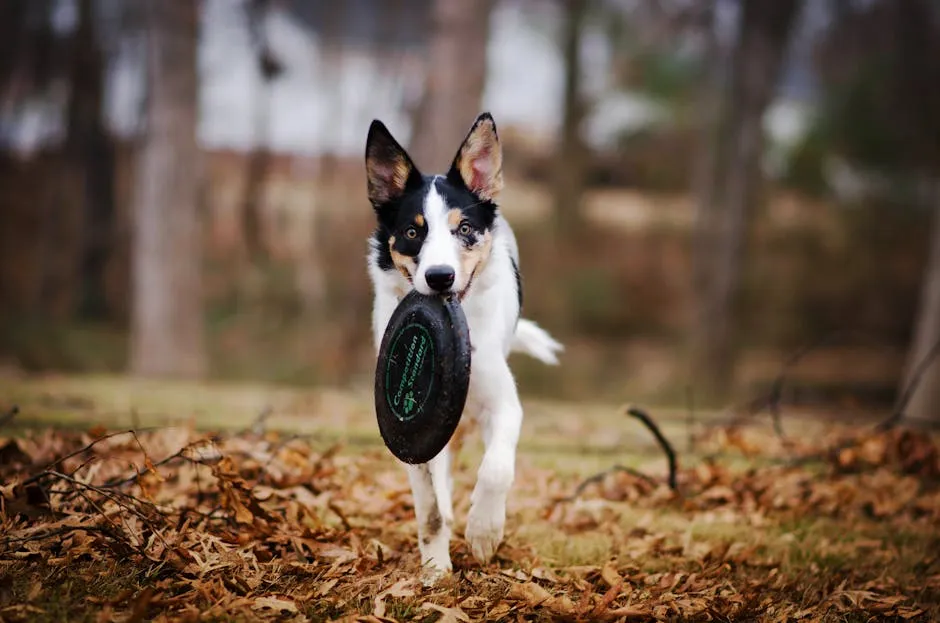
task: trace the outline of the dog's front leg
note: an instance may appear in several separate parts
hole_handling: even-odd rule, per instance
[[[482,563],[489,561],[495,553],[504,535],[507,496],[514,479],[516,446],[519,438],[523,414],[515,383],[507,362],[500,352],[492,356],[480,358],[479,362],[474,361],[474,370],[471,380],[471,393],[482,407],[480,414],[485,451],[471,498],[471,504],[465,534],[473,554]]]
[[[414,500],[418,530],[419,547],[422,565],[422,581],[427,585],[431,585],[451,571],[452,567],[449,551],[452,517],[452,507],[449,477],[449,452],[446,448],[428,463],[419,465],[406,465]]]

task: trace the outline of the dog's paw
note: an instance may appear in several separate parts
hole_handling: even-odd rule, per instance
[[[435,559],[431,559],[423,562],[420,574],[420,580],[423,586],[431,588],[449,576],[452,570],[452,566],[449,560],[445,564]]]
[[[467,521],[465,535],[473,555],[481,564],[485,564],[492,559],[503,539],[504,534],[505,512],[495,512],[483,505],[473,505],[470,510]]]

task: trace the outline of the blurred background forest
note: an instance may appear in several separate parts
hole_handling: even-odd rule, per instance
[[[0,0],[0,364],[6,376],[53,372],[106,372],[370,388],[374,362],[369,325],[372,292],[365,270],[366,239],[375,221],[365,195],[363,149],[369,121],[382,118],[426,171],[444,170],[477,112],[492,111],[503,143],[507,183],[501,203],[520,240],[526,313],[568,346],[559,370],[519,358],[514,365],[524,393],[573,400],[641,400],[680,404],[745,398],[768,386],[791,355],[814,344],[789,372],[788,402],[850,408],[890,405],[940,341],[940,4],[933,0],[401,0]],[[932,364],[908,409],[910,417],[940,420],[940,363]]]

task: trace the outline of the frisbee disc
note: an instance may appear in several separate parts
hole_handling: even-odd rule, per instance
[[[375,376],[375,406],[379,428],[384,442],[394,456],[404,462],[414,464],[426,463],[437,455],[447,444],[459,423],[466,400],[469,386],[471,355],[469,328],[461,306],[455,299],[423,295],[413,290],[399,303],[388,324],[379,351]]]

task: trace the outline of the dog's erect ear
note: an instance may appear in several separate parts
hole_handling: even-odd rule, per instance
[[[376,209],[385,203],[401,196],[408,187],[421,184],[421,175],[406,152],[399,144],[381,121],[373,120],[368,133],[365,157],[369,200]]]
[[[494,201],[503,187],[502,164],[502,154],[494,120],[489,113],[482,113],[477,118],[457,153],[447,177],[454,183],[461,182],[472,192],[481,199],[487,201]]]

